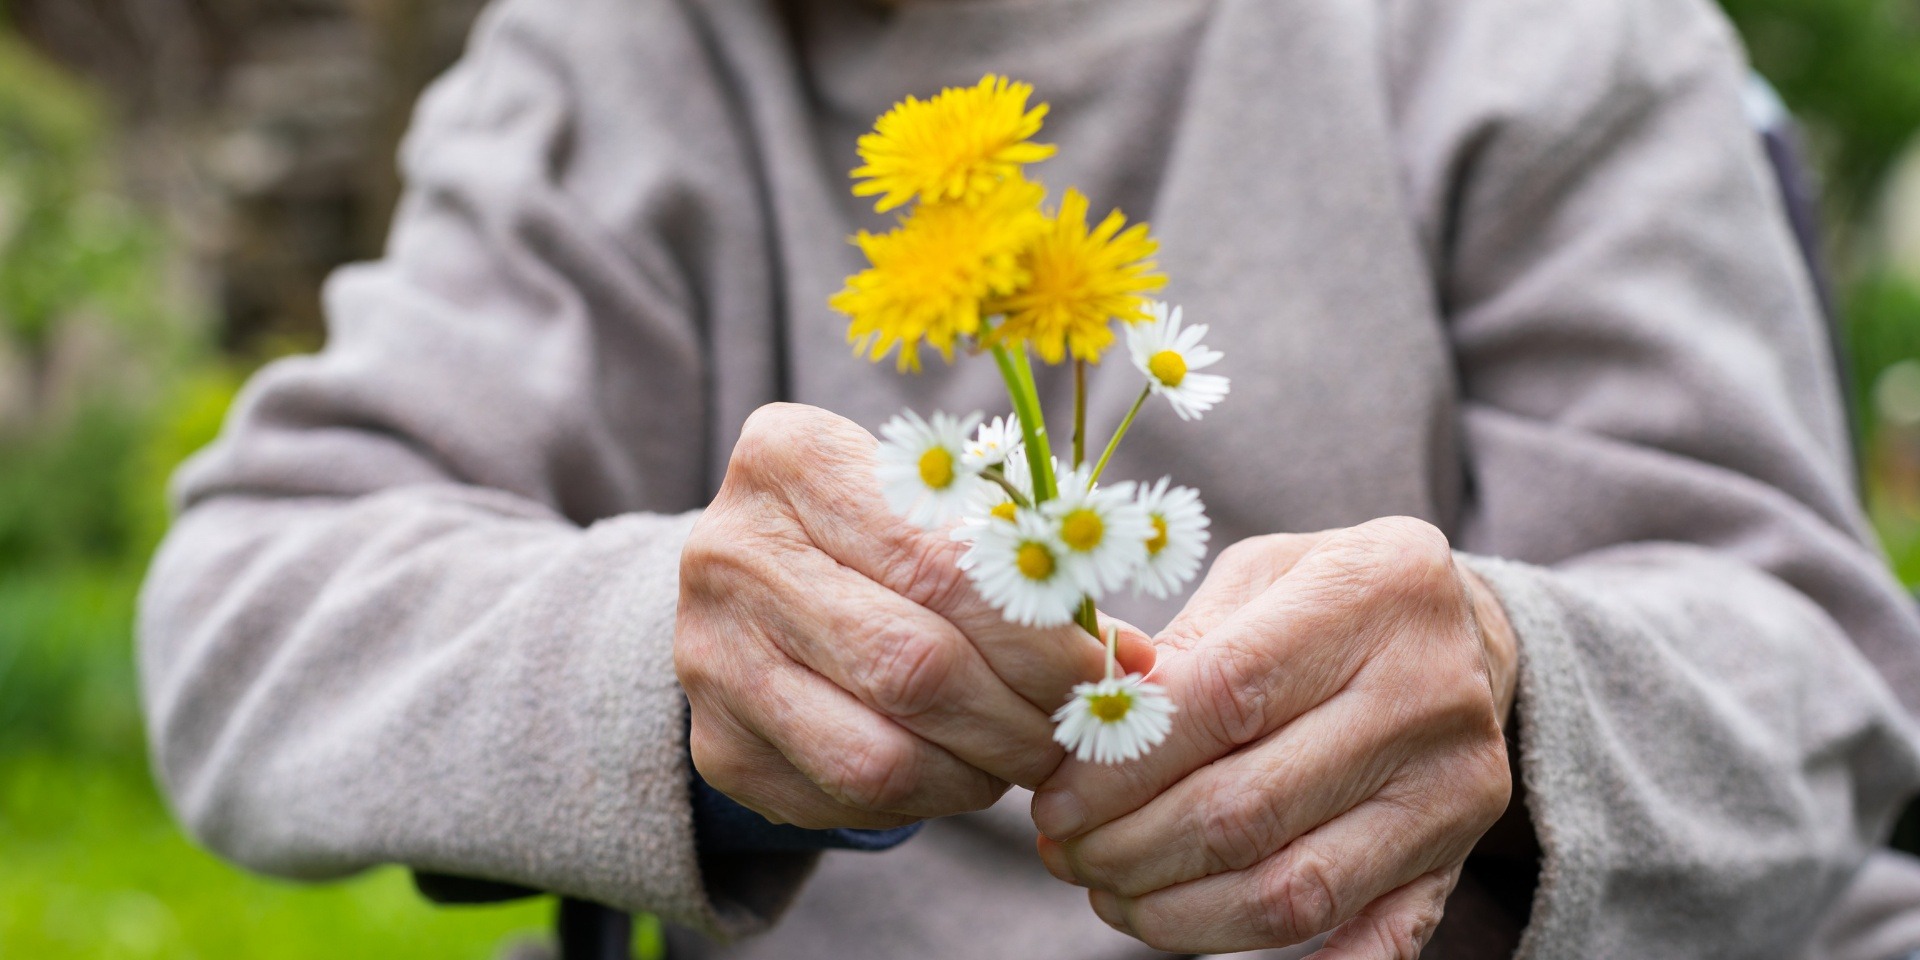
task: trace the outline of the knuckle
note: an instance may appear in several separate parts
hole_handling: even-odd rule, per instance
[[[1112,908],[1102,912],[1102,919],[1115,929],[1130,936],[1156,951],[1175,954],[1190,953],[1177,930],[1180,918],[1172,914],[1155,898],[1117,900]]]
[[[1273,829],[1272,809],[1264,791],[1239,785],[1222,784],[1211,789],[1199,806],[1201,850],[1210,873],[1243,870],[1272,853]]]
[[[1202,709],[1196,710],[1197,720],[1206,732],[1223,744],[1238,746],[1251,742],[1266,731],[1270,697],[1261,684],[1254,682],[1261,672],[1254,662],[1259,655],[1237,642],[1223,642],[1205,652],[1199,660],[1195,680]]]
[[[818,408],[792,403],[771,403],[756,409],[744,423],[729,460],[726,484],[754,486],[761,482],[804,483],[814,478],[816,473],[805,466],[823,462],[822,451],[847,441],[849,423]]]
[[[751,478],[767,465],[778,462],[782,451],[787,447],[793,434],[793,410],[789,404],[769,404],[756,409],[744,422],[730,458],[727,472],[729,480]]]
[[[1432,938],[1443,918],[1445,906],[1445,892],[1433,896],[1422,898],[1412,911],[1407,924],[1402,928],[1406,936],[1404,958],[1408,960],[1417,960],[1421,951]]]
[[[969,779],[965,787],[954,795],[954,802],[941,815],[969,813],[986,809],[992,806],[1006,793],[1010,786],[1009,782],[984,773],[978,773]]]
[[[1209,573],[1210,578],[1225,575],[1231,582],[1252,586],[1269,584],[1281,576],[1289,558],[1297,554],[1297,549],[1289,549],[1290,544],[1300,537],[1289,534],[1268,534],[1238,540],[1224,547],[1217,556]]]
[[[1403,912],[1373,923],[1381,954],[1396,960],[1417,960],[1439,924],[1443,913],[1443,899],[1424,897]]]
[[[734,442],[730,470],[734,462],[745,468],[773,466],[808,477],[821,454],[862,442],[872,445],[872,436],[849,420],[805,403],[769,403],[749,415],[739,430],[739,439]]]
[[[681,616],[676,628],[673,646],[673,662],[677,680],[690,697],[695,697],[716,684],[715,659],[707,647],[704,631],[688,623],[689,617]]]
[[[905,806],[918,790],[919,773],[908,746],[895,741],[871,739],[836,753],[821,789],[843,804],[863,810],[891,810]]]
[[[796,430],[808,418],[808,408],[802,405],[782,402],[775,402],[762,405],[753,411],[743,423],[740,436],[740,443],[759,442],[769,438],[784,438],[802,431]]]
[[[1138,905],[1129,913],[1128,920],[1133,936],[1148,947],[1156,951],[1173,954],[1188,953],[1188,944],[1175,932],[1170,918],[1164,916],[1158,908],[1150,905]]]
[[[1394,960],[1417,960],[1424,945],[1424,941],[1416,925],[1417,921],[1411,918],[1396,919],[1374,924],[1379,955]]]
[[[715,789],[732,797],[749,796],[757,778],[752,776],[743,751],[735,740],[717,732],[714,725],[701,718],[696,712],[689,734],[689,753],[694,767],[704,781]]]
[[[1010,778],[1010,782],[1032,790],[1046,783],[1060,768],[1067,755],[1060,745],[1050,738],[1036,750],[1032,744],[1019,751],[1017,757],[1006,768],[995,772]]]
[[[868,636],[878,654],[865,660],[861,682],[870,703],[882,712],[900,719],[922,715],[939,703],[957,666],[955,651],[936,634],[919,629],[911,622],[895,616],[887,616],[869,628]]]
[[[1472,792],[1474,807],[1488,828],[1504,814],[1512,801],[1513,789],[1510,764],[1503,743],[1497,743],[1482,749],[1479,765],[1480,775],[1475,778],[1477,789]]]
[[[697,521],[682,549],[679,568],[682,589],[706,585],[717,569],[728,562],[729,546],[734,540],[718,530],[724,523],[715,512],[709,511]]]
[[[1328,865],[1315,854],[1299,853],[1292,856],[1277,858],[1274,866],[1262,875],[1257,908],[1260,912],[1261,927],[1274,944],[1288,944],[1300,942],[1332,928],[1340,915]]]
[[[1267,555],[1266,536],[1257,536],[1239,540],[1227,545],[1219,551],[1214,562],[1215,569],[1223,570],[1243,570],[1264,564]]]
[[[959,545],[943,541],[935,542],[931,538],[917,536],[908,539],[896,552],[888,571],[888,584],[901,596],[920,606],[934,610],[952,609],[955,604],[970,588],[966,573],[959,565]]]
[[[696,706],[703,697],[711,695],[724,699],[729,695],[729,680],[738,660],[737,644],[742,640],[737,632],[719,628],[715,621],[725,621],[725,614],[702,602],[690,591],[683,591],[675,620],[671,654],[676,678]]]
[[[1454,567],[1451,545],[1444,533],[1429,522],[1410,517],[1388,517],[1373,522],[1371,531],[1396,582],[1423,593],[1437,590],[1447,594],[1458,593],[1460,589]]]
[[[1389,517],[1377,519],[1342,532],[1325,543],[1323,561],[1336,571],[1341,581],[1412,598],[1461,593],[1449,543],[1444,534],[1430,523],[1412,517]]]
[[[1498,737],[1498,726],[1488,686],[1477,661],[1463,664],[1452,670],[1444,669],[1445,663],[1431,663],[1441,657],[1429,656],[1425,690],[1408,690],[1415,695],[1404,698],[1402,705],[1407,723],[1433,735],[1448,735],[1463,739],[1494,739]]]
[[[795,549],[790,539],[780,535],[781,531],[772,518],[765,515],[747,516],[741,511],[721,507],[709,509],[695,525],[681,551],[678,569],[683,597],[696,601],[722,601],[732,596],[741,583],[766,579],[764,565],[767,554]]]

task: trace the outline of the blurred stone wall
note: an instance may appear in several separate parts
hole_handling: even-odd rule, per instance
[[[277,340],[317,342],[320,325],[318,290],[336,265],[378,255],[398,188],[393,155],[419,91],[457,57],[482,0],[3,0],[18,30],[55,59],[99,84],[125,114],[127,164],[136,192],[164,210],[220,320],[220,340],[230,349],[250,350]]]

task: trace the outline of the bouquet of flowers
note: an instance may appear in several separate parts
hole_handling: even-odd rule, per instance
[[[1054,146],[1033,142],[1049,108],[1028,105],[1033,87],[990,74],[971,88],[950,88],[925,101],[909,97],[889,110],[857,144],[863,165],[853,170],[855,196],[875,196],[880,213],[905,207],[894,229],[878,235],[862,231],[853,240],[870,262],[829,303],[851,319],[848,340],[875,363],[894,353],[900,371],[918,371],[924,345],[952,363],[957,352],[992,355],[1009,393],[1011,416],[900,413],[883,427],[878,476],[890,504],[909,521],[932,530],[958,522],[951,535],[970,544],[960,564],[983,597],[1012,622],[1040,628],[1075,623],[1099,640],[1096,604],[1104,595],[1126,588],[1157,597],[1170,596],[1194,577],[1205,555],[1208,521],[1197,493],[1163,478],[1150,485],[1100,482],[1111,458],[1149,398],[1163,396],[1181,419],[1197,419],[1228,394],[1228,378],[1202,372],[1222,356],[1203,345],[1207,325],[1185,326],[1180,308],[1147,297],[1166,283],[1152,259],[1158,247],[1145,224],[1132,224],[1117,209],[1089,227],[1087,197],[1070,187],[1050,210],[1043,185],[1027,178],[1024,168],[1055,155]],[[1079,685],[1055,715],[1055,739],[1082,760],[1112,763],[1137,759],[1166,738],[1175,706],[1160,687],[1141,675],[1118,676],[1114,632],[1108,632],[1106,679]],[[1130,360],[1144,378],[1141,393],[1095,459],[1087,456],[1086,372],[1116,344],[1115,324],[1123,328]],[[1034,356],[1047,365],[1072,364],[1075,385],[1070,454],[1054,455],[1030,362]]]

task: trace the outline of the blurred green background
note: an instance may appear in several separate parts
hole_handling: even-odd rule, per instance
[[[477,0],[231,0],[0,0],[0,865],[0,956],[29,958],[487,957],[548,925],[545,903],[450,910],[425,906],[398,870],[324,887],[302,887],[244,875],[197,850],[174,829],[148,777],[136,700],[129,626],[141,572],[166,523],[162,486],[175,464],[212,436],[239,382],[265,358],[318,342],[317,283],[334,263],[374,253],[395,190],[390,154],[417,89],[454,54]],[[1727,0],[1757,62],[1802,121],[1826,198],[1828,254],[1836,277],[1870,511],[1901,577],[1920,583],[1920,6],[1906,0]]]

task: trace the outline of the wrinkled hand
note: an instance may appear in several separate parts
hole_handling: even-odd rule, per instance
[[[1163,634],[1156,678],[1182,707],[1170,740],[1138,763],[1109,767],[1067,762],[1043,787],[1033,804],[1042,858],[1059,878],[1089,887],[1093,909],[1110,924],[1170,953],[1216,953],[1290,945],[1333,930],[1320,957],[1414,957],[1431,934],[1466,855],[1507,806],[1512,791],[1502,729],[1513,696],[1515,660],[1512,632],[1487,586],[1455,564],[1444,535],[1421,521],[1393,517],[1330,533],[1253,538],[1224,550],[1188,606]]]
[[[773,404],[747,421],[722,486],[684,547],[674,651],[676,670],[692,709],[692,761],[707,783],[771,820],[807,827],[886,827],[990,806],[1011,783],[1037,787],[1063,760],[1048,719],[1075,683],[1102,676],[1105,649],[1075,626],[1043,631],[1011,625],[979,598],[955,563],[964,549],[944,533],[916,529],[890,513],[874,477],[876,441],[856,424],[816,408]],[[1122,657],[1136,670],[1152,660],[1146,638],[1133,630]]]

